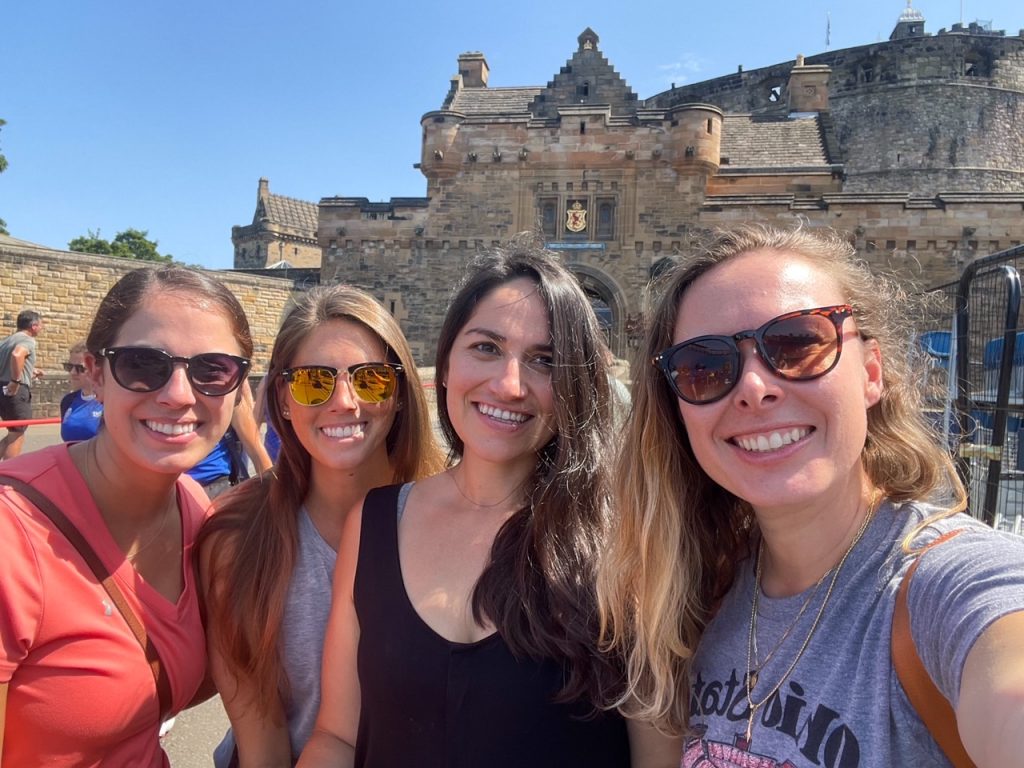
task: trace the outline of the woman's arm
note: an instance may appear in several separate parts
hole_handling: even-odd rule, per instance
[[[212,633],[207,629],[207,646],[209,669],[208,677],[212,679],[221,695],[223,705],[230,720],[241,768],[291,768],[291,747],[284,712],[279,700],[275,700],[269,711],[261,711],[257,704],[257,690],[247,680],[238,678],[228,666]],[[230,556],[231,545],[227,543],[225,535],[212,535],[205,540],[200,555],[200,573],[204,595],[207,599],[214,585],[211,578],[211,558],[214,551],[222,559]]]
[[[962,674],[959,700],[956,709],[957,724],[964,747],[979,768],[1020,764],[1024,749],[1024,611],[1006,615],[993,623],[983,632],[967,655]]]
[[[354,762],[354,749],[358,729],[361,697],[357,667],[357,654],[360,632],[354,605],[354,585],[361,527],[362,508],[347,515],[341,538],[334,579],[332,604],[324,646],[321,685],[321,705],[312,736],[303,751],[297,768],[352,766]]]
[[[273,463],[260,438],[257,420],[254,414],[253,394],[248,379],[242,383],[240,390],[241,395],[232,415],[231,423],[242,444],[244,451],[253,461],[257,474],[261,474],[272,467]]]
[[[627,728],[629,743],[631,768],[679,768],[682,753],[682,737],[667,736],[657,731],[652,724],[627,718]]]

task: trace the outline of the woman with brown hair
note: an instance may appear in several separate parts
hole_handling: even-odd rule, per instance
[[[963,513],[965,491],[946,452],[921,415],[919,386],[907,355],[911,347],[908,297],[855,260],[851,245],[834,233],[751,225],[725,233],[671,273],[651,319],[644,348],[648,363],[634,371],[634,418],[626,434],[617,479],[619,510],[598,584],[608,645],[627,653],[628,687],[620,701],[627,711],[674,732],[689,730],[682,765],[748,765],[752,759],[775,765],[949,765],[937,733],[926,726],[894,670],[893,625],[899,591],[905,582],[910,645],[949,710],[969,755],[981,766],[1019,763],[1024,719],[1024,540],[992,531]],[[912,582],[903,581],[913,563],[918,563]]]
[[[596,318],[576,279],[547,252],[522,242],[474,260],[450,306],[439,337],[436,362],[439,422],[457,463],[445,472],[416,483],[375,490],[346,524],[324,657],[323,699],[316,731],[301,759],[300,766],[533,766],[611,766],[675,764],[679,749],[657,752],[662,741],[645,726],[629,727],[617,713],[598,712],[596,705],[620,681],[619,666],[596,651],[597,630],[592,576],[608,505],[607,454],[612,441],[609,386]]]
[[[84,366],[103,409],[102,427],[93,439],[43,449],[3,464],[3,485],[23,483],[19,491],[0,486],[0,647],[0,751],[5,768],[24,766],[132,766],[166,768],[169,762],[158,741],[160,723],[193,702],[206,672],[205,642],[193,562],[193,547],[209,502],[198,486],[182,474],[208,453],[228,428],[238,389],[247,375],[252,346],[248,324],[236,297],[207,274],[177,267],[138,269],[123,276],[102,300],[88,335]]]
[[[314,289],[302,295],[284,319],[274,345],[266,379],[266,404],[271,422],[282,440],[276,467],[219,498],[200,536],[200,554],[207,593],[208,639],[213,674],[233,728],[216,753],[217,766],[227,765],[236,746],[239,765],[293,765],[310,734],[320,698],[320,660],[341,530],[351,509],[374,487],[416,479],[441,469],[441,457],[432,436],[424,394],[410,350],[397,323],[373,297],[355,288],[341,285]]]

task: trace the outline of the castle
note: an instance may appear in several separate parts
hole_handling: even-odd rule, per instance
[[[579,278],[607,330],[612,350],[625,357],[642,330],[646,286],[695,238],[719,226],[755,221],[831,226],[849,233],[859,252],[875,266],[932,285],[953,280],[971,260],[1024,242],[1024,32],[1012,37],[973,23],[926,34],[924,17],[908,3],[888,41],[820,54],[674,88],[641,100],[603,55],[597,33],[585,28],[568,60],[545,86],[490,88],[487,58],[479,52],[463,53],[439,108],[423,115],[420,169],[426,178],[426,196],[377,202],[357,197],[325,197],[315,204],[271,194],[267,180],[261,179],[253,224],[232,229],[236,268],[319,267],[321,282],[345,281],[368,288],[400,319],[420,362],[428,365],[448,295],[474,253],[524,230],[537,230]]]

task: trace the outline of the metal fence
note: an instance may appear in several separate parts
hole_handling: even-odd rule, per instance
[[[925,379],[927,411],[951,448],[968,489],[971,514],[998,528],[1024,534],[1024,413],[1024,335],[1021,308],[1020,270],[1024,270],[1024,246],[1019,246],[970,263],[958,282],[934,288],[935,307],[918,336],[929,365]]]

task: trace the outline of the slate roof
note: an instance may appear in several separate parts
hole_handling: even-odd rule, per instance
[[[821,127],[816,113],[794,117],[769,118],[746,115],[724,115],[723,120],[721,148],[722,170],[730,168],[807,167],[827,166],[831,164],[823,143]]]
[[[506,115],[527,113],[529,105],[534,98],[545,89],[538,87],[499,87],[462,88],[455,95],[450,105],[446,104],[443,108],[459,112],[468,116],[481,115]]]
[[[266,199],[265,206],[263,213],[270,222],[283,226],[307,232],[315,233],[317,229],[318,217],[318,208],[316,204],[276,194],[269,194]],[[257,209],[255,224],[261,217],[261,213]]]

